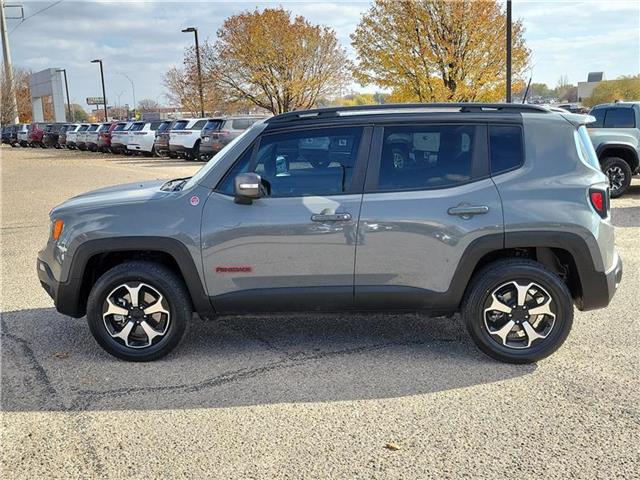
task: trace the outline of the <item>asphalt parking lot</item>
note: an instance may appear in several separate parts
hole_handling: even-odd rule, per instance
[[[617,247],[626,267],[622,284],[609,309],[576,314],[572,334],[558,353],[536,365],[517,366],[497,363],[477,352],[459,319],[430,319],[420,315],[299,315],[225,318],[206,323],[195,318],[180,346],[164,360],[139,365],[116,360],[98,347],[84,322],[59,315],[37,281],[35,259],[48,234],[48,211],[72,195],[98,187],[144,179],[185,177],[201,165],[175,160],[35,149],[0,149],[2,233],[2,367],[3,477],[8,479],[73,478],[565,478],[638,478],[640,427],[639,348],[640,274],[640,181],[636,180],[629,195],[612,202]],[[389,442],[398,445],[397,451],[384,448]]]

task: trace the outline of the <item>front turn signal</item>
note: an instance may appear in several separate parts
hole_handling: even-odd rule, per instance
[[[64,221],[60,219],[58,219],[54,221],[52,229],[52,238],[57,241],[59,238],[62,232],[64,225]]]

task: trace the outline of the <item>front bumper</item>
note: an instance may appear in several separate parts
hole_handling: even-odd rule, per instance
[[[622,259],[616,254],[616,259],[612,267],[606,272],[595,272],[585,278],[583,275],[581,279],[582,293],[582,297],[577,305],[580,310],[592,310],[607,307],[615,294],[622,279],[623,269]]]
[[[55,278],[48,264],[41,258],[42,252],[39,253],[37,261],[37,271],[39,280],[43,288],[53,300],[57,311],[63,314],[76,318],[84,316],[86,312],[80,308],[79,296],[80,292],[79,286],[76,281],[72,284],[58,282]]]

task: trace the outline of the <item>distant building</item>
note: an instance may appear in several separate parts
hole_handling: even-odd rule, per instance
[[[593,91],[598,84],[604,80],[604,72],[590,72],[586,82],[578,82],[577,91],[577,98],[578,102],[581,102],[592,95]]]

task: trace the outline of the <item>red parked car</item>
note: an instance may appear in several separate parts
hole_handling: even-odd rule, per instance
[[[111,140],[112,132],[117,125],[117,121],[109,124],[102,124],[108,127],[100,130],[99,130],[97,147],[99,151],[105,152],[109,152],[111,148]]]
[[[46,149],[43,139],[45,131],[46,124],[42,123],[32,123],[29,128],[28,135],[28,142],[30,146],[34,148],[39,146]]]

